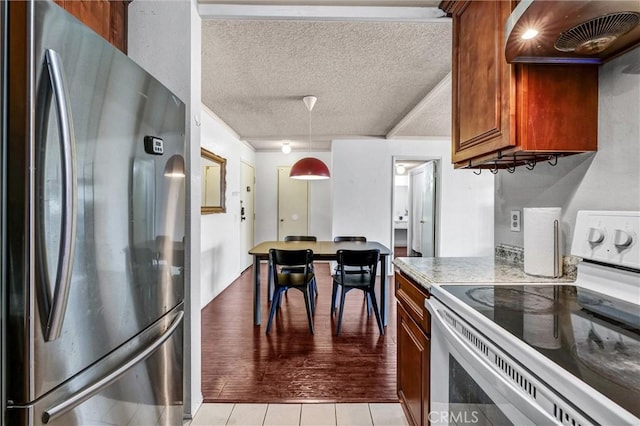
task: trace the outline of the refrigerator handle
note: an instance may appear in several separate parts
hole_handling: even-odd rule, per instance
[[[60,242],[53,297],[51,303],[46,326],[44,330],[44,337],[46,341],[54,341],[60,336],[67,304],[73,266],[77,221],[77,183],[75,141],[69,98],[61,58],[55,50],[48,48],[45,52],[45,60],[49,76],[49,80],[56,105],[58,130],[60,136],[62,183],[62,214]],[[46,245],[41,242],[40,254],[45,255]],[[47,268],[40,268],[42,274],[48,274]],[[42,214],[42,209],[38,209],[37,214]],[[48,276],[42,282],[49,282]]]
[[[181,323],[185,312],[181,310],[176,313],[174,318],[168,328],[158,337],[130,359],[91,384],[81,389],[69,398],[55,405],[50,407],[43,412],[42,419],[43,423],[45,424],[68,411],[72,409],[101,391],[115,381],[133,367],[143,361],[155,352],[174,332]]]

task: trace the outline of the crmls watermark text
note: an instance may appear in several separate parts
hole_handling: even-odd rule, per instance
[[[479,420],[479,415],[477,411],[461,411],[457,412],[441,411],[429,411],[428,418],[431,423],[452,423],[460,425],[465,424],[477,424]]]

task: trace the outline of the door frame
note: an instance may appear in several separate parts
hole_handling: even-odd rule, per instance
[[[414,162],[419,161],[423,163],[431,161],[435,161],[435,205],[434,226],[435,230],[434,235],[435,243],[434,254],[436,257],[440,255],[440,228],[441,206],[441,194],[442,164],[443,164],[442,157],[436,156],[406,156],[398,155],[391,158],[391,195],[390,218],[390,224],[391,258],[394,258],[395,237],[394,226],[394,207],[396,199],[395,186],[395,171],[397,163],[408,162]],[[408,228],[407,233],[407,243],[409,246],[410,237],[410,233]],[[411,188],[409,188],[409,196],[411,193]],[[408,247],[407,257],[410,253]]]
[[[255,205],[256,199],[255,194],[256,174],[256,170],[255,166],[245,161],[241,160],[240,163],[240,191],[250,192],[249,198],[253,199],[251,205],[252,209],[250,212],[245,212],[248,223],[251,223],[250,229],[251,241],[249,247],[245,247],[245,240],[242,231],[242,223],[240,231],[241,235],[240,254],[240,259],[245,259],[242,263],[241,270],[244,270],[250,267],[253,263],[253,257],[247,253],[255,244]],[[253,181],[248,183],[243,181],[244,174],[242,169],[246,166],[253,170],[252,171]],[[250,187],[250,191],[246,191],[246,187]],[[241,205],[240,209],[242,209],[242,199],[240,199]]]

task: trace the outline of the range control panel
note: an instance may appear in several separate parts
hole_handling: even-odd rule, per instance
[[[640,211],[578,211],[574,233],[571,254],[582,258],[606,263],[614,265],[640,269],[640,244],[639,240],[640,230]]]

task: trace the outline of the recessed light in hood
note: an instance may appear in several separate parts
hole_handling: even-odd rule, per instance
[[[506,36],[505,53],[506,61],[510,63],[584,63],[599,64],[640,44],[640,1],[564,1],[522,0],[506,22]]]

